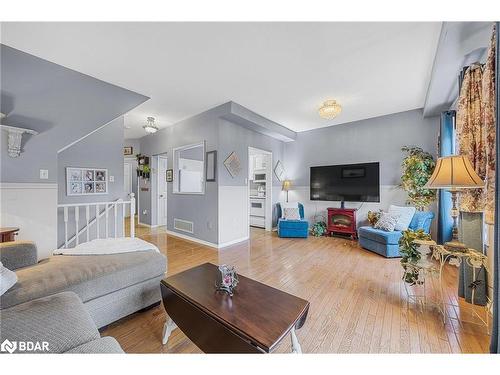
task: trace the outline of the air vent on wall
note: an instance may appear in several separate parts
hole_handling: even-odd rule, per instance
[[[175,218],[174,219],[174,229],[185,232],[192,233],[190,234],[194,233],[193,226],[194,228],[194,223],[190,221],[183,220]]]

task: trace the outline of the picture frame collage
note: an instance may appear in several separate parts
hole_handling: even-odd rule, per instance
[[[66,167],[67,196],[94,195],[99,195],[108,194],[108,173],[107,169],[99,168],[86,168]]]

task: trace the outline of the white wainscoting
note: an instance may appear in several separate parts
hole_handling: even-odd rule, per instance
[[[248,239],[249,217],[248,207],[249,203],[248,190],[247,186],[223,186],[219,185],[218,192],[218,244],[227,246]]]
[[[0,222],[0,226],[19,227],[20,229],[17,239],[35,241],[38,251],[38,260],[44,259],[51,255],[53,250],[57,248],[57,197],[58,188],[57,184],[49,183],[0,183],[1,209]]]
[[[391,204],[404,206],[407,199],[407,194],[395,185],[380,185],[380,203],[355,203],[345,202],[345,208],[358,208],[356,215],[358,227],[367,224],[366,218],[369,210],[387,210]],[[304,205],[305,215],[311,226],[315,221],[315,215],[323,215],[326,222],[327,210],[328,207],[340,207],[340,202],[310,201],[309,186],[294,186],[293,190],[289,191],[289,201],[298,201]],[[436,206],[434,203],[430,208],[436,215],[431,228],[434,237],[436,233],[437,224],[437,213]]]

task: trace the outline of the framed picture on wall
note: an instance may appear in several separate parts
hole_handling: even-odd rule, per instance
[[[216,181],[216,177],[217,155],[217,151],[216,150],[212,151],[206,152],[206,179],[205,177],[206,182],[214,182]]]
[[[274,171],[277,178],[280,182],[283,182],[285,178],[285,171],[283,165],[280,160],[278,160],[275,167]]]
[[[224,160],[224,165],[229,173],[230,173],[231,177],[234,178],[239,174],[242,169],[239,157],[237,155],[234,151]]]
[[[101,168],[99,169],[89,168],[66,167],[66,181],[67,189],[66,196],[97,195],[108,194],[108,173],[107,169]]]
[[[133,155],[133,147],[131,146],[126,146],[123,148],[123,152],[124,156],[129,156]]]

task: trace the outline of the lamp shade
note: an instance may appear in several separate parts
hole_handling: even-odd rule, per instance
[[[284,180],[283,182],[282,189],[283,191],[287,191],[291,190],[292,185],[290,180]]]
[[[429,189],[447,189],[451,190],[473,188],[480,188],[484,187],[484,181],[478,176],[467,157],[460,155],[453,155],[455,156],[450,156],[438,158],[434,172],[426,184],[425,187]]]

